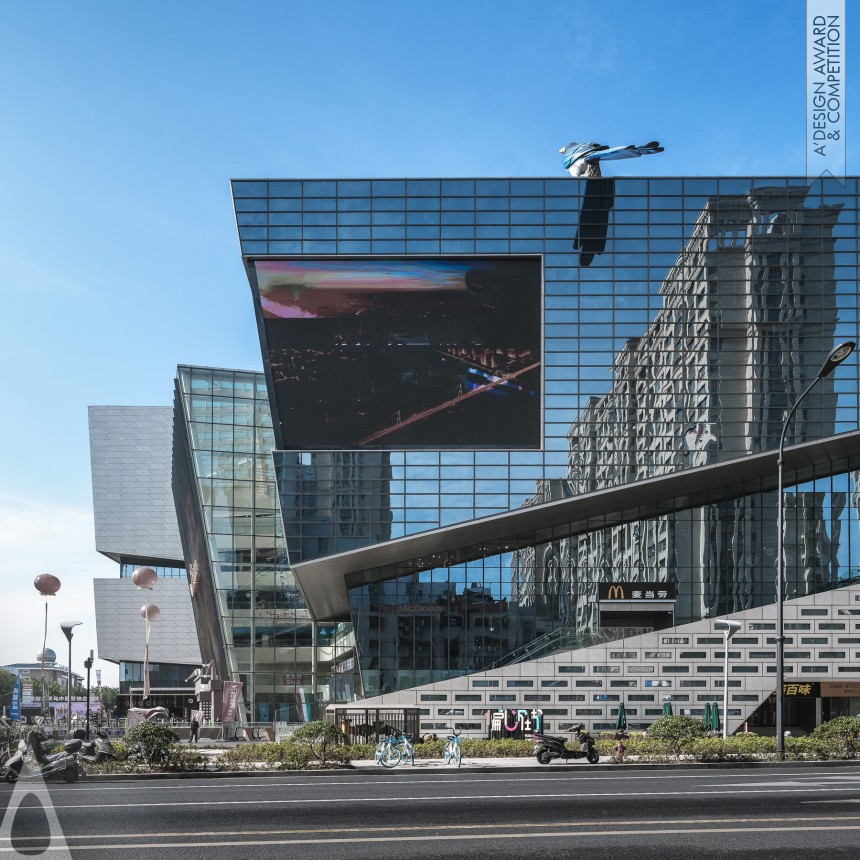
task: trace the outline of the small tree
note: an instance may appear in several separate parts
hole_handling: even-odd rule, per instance
[[[319,760],[321,764],[325,765],[333,748],[345,743],[345,736],[339,727],[324,721],[312,721],[298,727],[289,738],[290,741],[307,747],[313,757]]]
[[[697,719],[679,714],[678,716],[667,716],[658,718],[647,730],[647,737],[668,741],[672,754],[676,757],[680,756],[684,748],[690,745],[697,739],[707,735],[707,730],[701,719]]]
[[[118,688],[105,686],[100,688],[102,705],[108,713],[112,713],[116,706],[119,691]]]
[[[160,722],[146,720],[127,730],[123,739],[129,748],[138,744],[149,767],[157,761],[166,761],[169,756],[168,750],[177,742],[177,737],[170,727]]]
[[[66,698],[68,691],[67,685],[54,681],[45,681],[49,697],[60,698]],[[33,689],[33,695],[36,699],[40,699],[42,695],[42,683],[41,679],[35,679],[32,681]],[[86,697],[86,688],[77,685],[72,687],[71,693],[75,697]]]
[[[858,750],[858,737],[860,737],[860,717],[854,716],[840,716],[823,723],[812,732],[814,737],[840,740],[844,745],[846,757],[853,758]]]
[[[12,693],[16,680],[16,674],[3,669],[0,669],[0,704],[9,706],[11,702]]]

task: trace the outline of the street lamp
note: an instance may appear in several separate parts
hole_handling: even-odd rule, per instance
[[[836,346],[829,354],[815,378],[797,399],[784,420],[780,439],[778,455],[778,513],[777,536],[778,540],[777,571],[777,636],[776,719],[776,751],[778,760],[784,760],[784,730],[783,726],[784,708],[784,631],[783,608],[785,593],[784,522],[783,472],[785,440],[790,422],[800,404],[818,382],[830,374],[840,364],[852,354],[856,347],[856,342],[848,341]]]
[[[90,671],[94,662],[93,650],[91,650],[89,656],[84,662],[84,666],[87,671],[86,694],[86,740],[89,740],[90,736]]]
[[[727,738],[728,696],[728,679],[729,641],[736,632],[742,628],[742,623],[734,620],[721,620],[715,622],[715,628],[723,630],[724,634],[724,683],[723,706],[723,713],[722,736],[724,740]]]
[[[49,697],[45,675],[45,660],[48,625],[48,602],[46,600],[43,645],[42,650],[38,658],[41,662],[41,715],[44,721],[49,715]],[[60,580],[51,574],[41,574],[35,577],[34,586],[40,594],[47,597],[56,595],[61,586]]]
[[[71,733],[72,707],[72,639],[74,626],[82,625],[82,622],[72,621],[74,622],[62,622],[60,626],[69,644],[67,691],[67,705],[68,709],[67,718],[67,733]]]

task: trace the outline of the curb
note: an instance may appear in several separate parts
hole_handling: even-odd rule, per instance
[[[324,769],[211,771],[176,772],[123,774],[89,774],[82,783],[97,782],[168,779],[212,779],[285,776],[319,777],[342,776],[382,776],[417,773],[410,767],[388,769],[373,765],[362,765]],[[609,765],[612,770],[657,771],[687,769],[720,770],[768,769],[787,767],[802,769],[811,768],[840,768],[860,765],[860,760],[736,762],[622,763],[618,765],[605,760],[600,764]],[[591,777],[605,773],[606,769],[586,764],[574,764],[564,763],[545,765],[532,764],[514,765],[510,764],[486,765],[465,763],[458,769],[433,760],[425,760],[434,763],[433,767],[419,770],[423,773],[434,772],[451,773],[461,772],[472,773],[536,773],[566,771]]]

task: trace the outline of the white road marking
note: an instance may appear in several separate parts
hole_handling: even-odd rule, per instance
[[[299,778],[295,781],[274,782],[249,780],[237,776],[236,781],[224,779],[194,779],[194,785],[204,789],[234,790],[241,788],[248,790],[282,787],[301,787],[387,785],[438,785],[480,782],[485,783],[488,773],[476,774],[462,773],[456,777],[434,778],[430,780],[422,778],[402,777],[361,779],[352,777],[339,778],[335,777]],[[153,780],[142,783],[121,781],[92,785],[80,784],[64,786],[57,789],[69,793],[90,792],[111,792],[130,791],[139,792],[145,787],[156,785],[158,792],[172,790],[188,790],[190,780]],[[625,784],[636,782],[650,782],[669,779],[675,782],[681,780],[717,780],[726,778],[726,772],[713,771],[690,774],[679,774],[663,771],[657,774],[624,775]],[[502,781],[555,782],[569,781],[576,778],[575,771],[559,772],[555,775],[538,776],[531,773],[504,773]],[[855,775],[809,775],[808,780],[860,780],[860,771]],[[790,777],[795,784],[802,784],[796,771],[769,774],[769,778]],[[587,777],[590,785],[600,781],[615,781],[619,776],[594,776]],[[768,785],[772,783],[723,783],[724,786]]]
[[[836,798],[838,799],[824,800],[819,800],[801,801],[805,804],[832,804],[836,803],[845,804],[855,804],[860,803],[860,798]]]
[[[289,805],[343,803],[367,803],[368,797],[313,797],[315,798],[231,800],[174,800],[162,802],[146,801],[147,808],[163,807],[202,806],[206,807],[223,806],[238,806]],[[483,794],[424,796],[398,796],[397,801],[433,802],[472,801],[510,799],[522,800],[546,798],[606,798],[629,797],[631,792],[600,792],[584,791],[580,792],[496,794]],[[786,790],[775,788],[758,788],[740,791],[735,788],[724,791],[722,787],[706,790],[664,791],[650,791],[648,797],[703,796],[757,794],[827,793],[859,790],[853,787],[848,788],[828,786],[824,787],[791,787]],[[131,803],[112,803],[54,804],[55,809],[78,809],[95,808],[100,810],[119,808],[139,808],[140,801]]]
[[[214,847],[248,847],[258,845],[310,845],[360,843],[432,842],[475,840],[553,839],[558,840],[572,835],[577,838],[596,837],[603,839],[632,836],[642,841],[648,836],[713,834],[732,833],[775,833],[839,831],[849,831],[860,830],[860,825],[831,825],[743,827],[675,828],[661,828],[646,831],[639,827],[627,830],[613,827],[602,830],[559,832],[557,828],[550,825],[550,832],[530,833],[524,832],[500,834],[496,833],[474,834],[407,836],[388,836],[370,835],[347,837],[324,837],[263,840],[257,839],[235,840],[216,843],[208,842],[164,842],[75,845],[75,850],[106,850],[127,852],[140,849],[155,849],[178,848],[185,850],[191,847],[210,849]],[[0,853],[19,852],[14,848],[0,847]],[[52,852],[53,848],[48,848],[45,854]]]
[[[614,820],[604,826],[630,826],[661,827],[671,825],[716,824],[778,824],[810,822],[849,822],[858,821],[858,815],[835,815],[831,816],[789,817],[739,817],[663,820],[658,824],[636,820]],[[389,831],[404,833],[411,831],[422,831],[431,828],[435,831],[459,831],[497,829],[544,829],[550,827],[571,827],[575,828],[594,827],[594,822],[571,821],[565,822],[536,822],[530,821],[509,823],[497,822],[486,824],[439,824],[401,825],[386,827]],[[204,837],[294,835],[350,833],[367,833],[367,825],[357,827],[293,828],[209,831],[194,831],[193,836],[197,838]],[[151,838],[153,834],[149,831],[138,833],[82,834],[67,837],[71,839],[118,839]],[[159,833],[162,838],[190,837],[189,831]],[[17,837],[16,841],[38,841],[43,837]]]
[[[798,779],[787,781],[773,781],[757,782],[731,783],[725,783],[720,786],[725,788],[732,787],[740,788],[778,786],[783,787],[821,786],[823,787],[832,786],[837,782],[856,786],[860,788],[860,777],[844,778],[833,778],[811,777],[805,780]]]

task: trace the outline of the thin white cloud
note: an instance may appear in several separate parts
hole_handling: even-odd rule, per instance
[[[81,621],[83,626],[75,628],[72,652],[72,670],[84,676],[83,662],[91,649],[97,651],[92,579],[119,576],[118,566],[95,551],[92,512],[87,509],[51,502],[0,494],[0,556],[3,560],[4,573],[2,583],[3,622],[0,626],[0,665],[34,661],[43,643],[46,602],[48,606],[48,625],[47,646],[57,652],[58,660],[64,664],[68,661],[68,644],[59,626],[62,621]],[[42,598],[32,583],[39,573],[53,573],[63,583],[56,597]],[[118,679],[117,665],[97,660],[94,668],[102,669],[102,683],[115,686]]]
[[[5,248],[0,246],[0,293],[30,294],[42,296],[54,295],[81,296],[84,291],[62,275],[38,263],[20,256]]]
[[[571,80],[563,76],[575,73],[580,75],[579,81],[572,84],[571,88],[573,92],[585,89],[585,81],[598,74],[616,73],[621,66],[618,48],[618,32],[611,20],[603,20],[592,15],[584,14],[580,17],[575,17],[556,31],[555,37],[560,43],[561,48],[558,54],[559,67],[564,71],[560,80]]]

